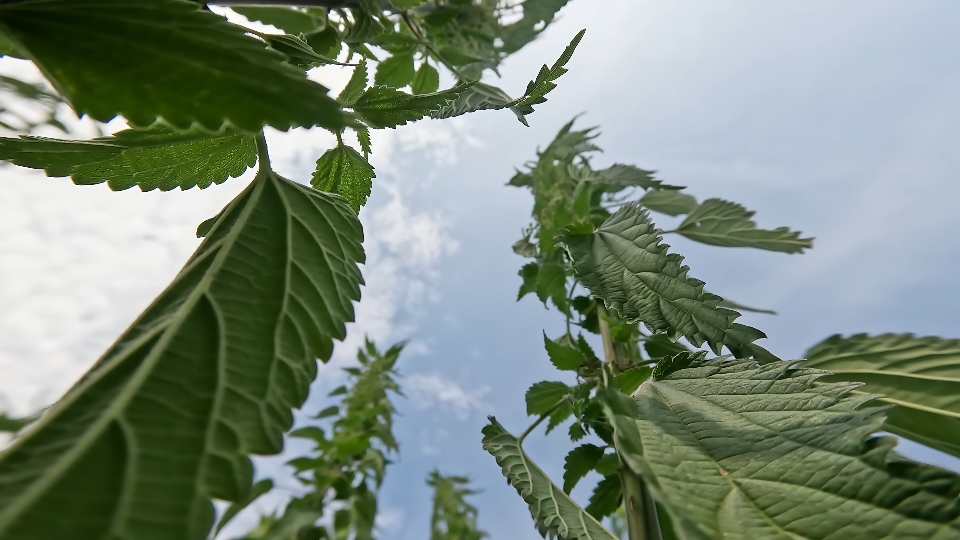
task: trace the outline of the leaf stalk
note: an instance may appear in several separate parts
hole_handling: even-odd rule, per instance
[[[261,130],[255,137],[255,141],[259,166],[259,172],[262,173],[272,171],[269,154],[264,132]]]

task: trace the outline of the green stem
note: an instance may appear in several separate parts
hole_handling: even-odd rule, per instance
[[[458,68],[444,58],[425,37],[416,22],[411,19],[407,11],[401,11],[401,17],[405,24],[419,41],[427,50],[435,60],[442,64],[456,76],[459,82],[464,82],[469,80],[461,74]]]
[[[624,507],[627,518],[629,540],[662,540],[662,537],[656,512],[656,507],[642,478],[621,462],[620,476]],[[604,350],[606,364],[618,365],[616,350],[611,336],[609,324],[606,320],[607,312],[603,305],[598,303],[597,307],[599,324]]]
[[[547,411],[544,413],[523,432],[518,438],[518,443],[522,443],[526,436],[527,436],[548,417],[554,412],[562,405],[566,402],[566,397],[558,402]]]
[[[259,164],[259,172],[267,172],[272,170],[267,145],[263,131],[261,130],[255,137],[256,148]]]

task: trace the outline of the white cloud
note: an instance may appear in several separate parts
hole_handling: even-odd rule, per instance
[[[466,419],[471,412],[490,409],[484,398],[490,391],[489,387],[482,386],[472,389],[466,389],[456,382],[437,373],[415,373],[406,377],[403,382],[403,388],[411,403],[420,410],[438,408],[443,410],[444,414],[452,413],[461,420]]]

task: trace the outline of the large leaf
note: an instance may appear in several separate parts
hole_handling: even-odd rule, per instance
[[[263,124],[283,129],[296,126],[338,129],[348,122],[335,100],[327,96],[327,88],[308,80],[304,72],[284,62],[285,56],[266,47],[262,42],[245,34],[245,30],[202,8],[202,3],[179,0],[27,0],[0,5],[0,30],[36,63],[51,83],[69,100],[77,112],[105,122],[120,114],[136,126],[147,127],[160,120],[182,130],[198,125],[215,132],[230,124],[246,131],[258,131]]]
[[[812,247],[813,238],[800,238],[800,232],[783,227],[772,230],[758,229],[751,219],[755,212],[749,211],[739,204],[714,198],[705,201],[693,210],[677,228],[676,232],[692,240],[707,244],[726,247],[747,247],[789,253],[801,253],[806,248]]]
[[[248,454],[276,454],[283,448],[283,433],[293,425],[292,408],[301,406],[317,371],[316,361],[329,359],[335,339],[343,339],[362,280],[358,265],[363,261],[361,225],[345,201],[263,171],[229,206],[176,279],[74,387],[0,457],[0,538],[23,539],[92,538],[148,538],[156,540],[204,540],[214,521],[212,498],[233,501],[245,499],[251,487],[252,469]]]
[[[441,108],[450,102],[458,98],[468,86],[461,85],[445,91],[427,94],[411,95],[386,86],[375,86],[368,89],[352,105],[354,109],[369,126],[376,128],[394,128],[410,121],[418,120]]]
[[[372,186],[372,180],[375,176],[374,168],[369,164],[366,158],[350,147],[341,144],[327,151],[317,160],[316,168],[311,181],[313,186],[322,191],[339,194],[347,199],[356,213],[364,205],[371,192]]]
[[[817,383],[827,372],[797,368],[795,363],[779,362],[759,366],[753,361],[704,360],[704,354],[683,353],[656,369],[654,381],[644,383],[632,399],[608,387],[601,397],[614,429],[617,452],[627,465],[646,480],[655,498],[670,512],[673,523],[686,538],[874,540],[880,538],[960,539],[960,476],[937,468],[907,461],[891,452],[895,439],[870,437],[883,428],[884,408],[864,407],[872,397],[850,394],[857,384]]]
[[[256,149],[252,136],[234,132],[215,136],[196,131],[180,133],[156,128],[148,131],[126,130],[113,136],[84,141],[50,139],[40,137],[0,138],[0,158],[21,166],[45,170],[48,176],[59,177],[70,176],[76,184],[97,184],[106,182],[112,190],[123,190],[137,185],[143,191],[158,189],[165,191],[177,188],[188,189],[196,186],[202,189],[240,175],[256,163]]]
[[[518,440],[504,429],[494,418],[490,417],[490,423],[483,428],[483,448],[493,456],[502,469],[503,474],[528,505],[532,515],[541,533],[557,535],[564,540],[617,540],[615,536],[605,529],[598,521],[583,510],[565,493],[551,481],[543,471],[532,462],[522,449]]]
[[[911,334],[889,334],[874,336],[860,334],[845,338],[839,335],[832,336],[807,351],[803,366],[829,370],[834,374],[823,379],[827,381],[847,381],[865,383],[858,391],[884,395],[878,401],[899,405],[889,411],[885,430],[960,457],[960,340],[946,339],[935,337],[916,337]]]
[[[667,253],[668,245],[660,243],[661,238],[645,210],[637,202],[624,205],[597,229],[587,223],[568,228],[560,237],[572,259],[575,273],[585,287],[630,322],[641,321],[653,332],[666,332],[673,341],[682,335],[697,347],[706,342],[716,351],[724,344],[738,348],[764,336],[759,330],[734,322],[739,312],[718,306],[721,298],[703,290],[703,282],[687,275],[689,268],[682,265],[683,256]]]

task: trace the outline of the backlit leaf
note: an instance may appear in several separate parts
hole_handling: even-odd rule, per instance
[[[683,336],[696,346],[707,343],[717,352],[723,344],[737,346],[766,336],[758,330],[734,322],[740,313],[717,306],[722,298],[703,291],[703,282],[687,275],[689,268],[683,265],[681,255],[667,253],[668,245],[660,243],[661,238],[649,218],[649,214],[638,203],[624,205],[597,229],[590,226],[569,229],[560,236],[573,262],[574,271],[584,286],[629,322],[640,321],[652,332],[665,332],[672,339]]]
[[[412,54],[396,54],[380,62],[377,67],[375,74],[375,85],[399,88],[409,85],[413,80],[415,73],[414,63]]]
[[[28,0],[0,5],[0,28],[33,60],[56,89],[69,100],[77,112],[105,122],[120,114],[135,126],[149,127],[159,120],[185,131],[197,125],[214,133],[230,125],[246,131],[257,131],[265,124],[282,130],[297,126],[340,129],[348,120],[324,87],[307,79],[303,71],[285,63],[285,57],[212,12],[201,10],[201,4],[177,0]]]
[[[376,176],[373,168],[364,157],[352,148],[341,144],[327,151],[318,159],[311,183],[318,190],[341,195],[349,201],[355,212],[359,212],[360,207],[364,206],[372,188],[372,179]]]
[[[362,227],[346,202],[264,171],[234,200],[174,281],[74,387],[29,430],[0,455],[0,537],[23,539],[90,538],[149,538],[157,540],[205,540],[216,516],[211,499],[240,501],[250,494],[253,470],[249,454],[277,454],[293,421],[291,409],[302,405],[317,371],[316,361],[330,358],[334,340],[345,337],[345,324],[354,318],[353,302],[359,299]]]
[[[707,244],[726,247],[747,247],[789,253],[802,253],[804,249],[812,247],[813,238],[800,238],[800,232],[783,227],[772,230],[758,229],[755,222],[751,220],[754,212],[746,210],[742,205],[719,199],[708,199],[691,212],[677,228],[675,232],[695,241]]]
[[[646,481],[654,498],[669,512],[674,526],[687,538],[787,538],[870,540],[881,538],[957,538],[960,534],[960,476],[931,466],[910,462],[891,453],[896,440],[888,437],[874,438],[870,435],[883,430],[884,408],[866,407],[872,397],[850,393],[857,385],[818,382],[824,371],[797,368],[795,363],[779,362],[759,366],[753,361],[704,360],[705,353],[693,355],[655,381],[644,383],[632,399],[609,387],[600,396],[615,431],[615,443],[621,459]]]
[[[553,365],[558,369],[562,371],[575,371],[588,360],[585,356],[578,348],[568,347],[555,342],[547,337],[544,332],[544,344],[550,360]]]
[[[558,86],[554,81],[567,72],[565,66],[572,57],[586,30],[581,30],[565,49],[558,60],[551,66],[543,65],[536,78],[528,84],[523,96],[515,101],[511,105],[519,110],[524,114],[529,114],[533,112],[533,105],[547,102],[546,95]]]
[[[542,381],[532,385],[527,391],[525,398],[528,415],[540,415],[547,412],[569,393],[570,389],[566,384],[560,382],[548,381]]]
[[[584,444],[570,451],[564,460],[563,491],[569,494],[579,481],[592,470],[603,456],[604,449],[592,444]]]
[[[808,350],[802,366],[828,370],[832,373],[821,380],[833,382],[859,382],[865,384],[854,392],[882,394],[877,401],[898,405],[889,410],[885,430],[951,454],[960,457],[960,340],[931,337],[917,337],[911,334],[888,334],[873,336],[858,334],[846,338],[839,335],[832,336]]]
[[[565,540],[618,540],[595,519],[578,506],[572,499],[553,483],[545,473],[531,461],[522,449],[518,440],[505,430],[494,418],[490,417],[490,422],[483,430],[483,448],[493,456],[502,469],[503,474],[528,505],[541,534],[554,534]]]
[[[413,95],[385,86],[375,86],[366,90],[352,105],[354,109],[367,124],[374,128],[393,128],[422,118],[441,108],[450,102],[458,98],[467,87],[459,86],[440,92],[427,94]]]
[[[74,183],[84,185],[106,183],[113,190],[123,190],[137,185],[142,191],[199,188],[204,188],[224,182],[227,178],[239,176],[256,162],[256,150],[253,137],[237,132],[214,136],[197,131],[179,133],[157,128],[148,131],[126,130],[115,135],[86,141],[64,140],[22,136],[18,139],[0,138],[0,158],[21,166],[44,170],[48,176],[57,177],[70,176]]]
[[[419,67],[411,84],[411,90],[413,94],[427,94],[435,92],[439,89],[439,75],[438,70],[424,61],[420,67]]]

